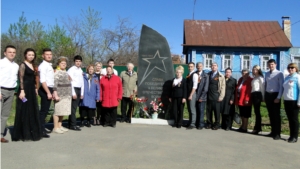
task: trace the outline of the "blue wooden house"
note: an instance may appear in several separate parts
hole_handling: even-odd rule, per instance
[[[202,62],[205,71],[209,71],[212,62],[216,62],[218,65],[219,71],[224,72],[225,69],[229,67],[233,70],[233,77],[237,78],[241,76],[241,70],[245,68],[251,70],[254,65],[260,65],[263,71],[267,71],[267,61],[274,58],[277,62],[277,69],[283,71],[286,67],[286,65],[292,61],[290,55],[292,45],[290,41],[289,31],[285,32],[284,30],[277,21],[226,21],[184,20],[183,54],[186,56],[186,62]],[[289,18],[284,18],[283,23],[289,22]],[[287,29],[291,25],[285,25]],[[299,64],[300,62],[300,55],[299,57]]]

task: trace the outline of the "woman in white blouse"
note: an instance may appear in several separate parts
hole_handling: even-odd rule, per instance
[[[261,123],[261,118],[260,109],[261,103],[264,99],[265,87],[264,83],[264,79],[263,74],[260,67],[258,65],[254,65],[252,70],[253,78],[252,82],[251,83],[252,88],[251,93],[251,98],[254,109],[255,114],[256,118],[255,122],[255,126],[252,132],[252,134],[258,134],[261,130],[262,132]]]

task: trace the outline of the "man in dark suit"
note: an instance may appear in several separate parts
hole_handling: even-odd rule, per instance
[[[212,71],[208,73],[209,79],[209,84],[207,98],[208,96],[207,103],[207,109],[206,113],[207,117],[207,124],[206,128],[208,129],[219,130],[220,120],[221,103],[224,97],[225,93],[226,84],[224,75],[219,72],[217,63],[212,63],[211,65],[211,69]],[[213,124],[212,112],[214,112],[215,121]]]
[[[198,130],[199,130],[203,129],[204,125],[204,113],[207,97],[207,93],[209,84],[209,80],[208,76],[203,70],[203,64],[200,62],[199,61],[196,65],[198,76],[198,84],[196,96],[196,114],[197,120],[196,125]]]
[[[221,124],[222,129],[223,129],[227,131],[232,127],[233,118],[235,110],[234,99],[235,90],[237,82],[236,79],[231,76],[232,74],[232,70],[229,68],[228,67],[225,71],[225,76],[226,84],[225,95],[223,100],[222,103],[221,111],[222,115],[222,126]]]

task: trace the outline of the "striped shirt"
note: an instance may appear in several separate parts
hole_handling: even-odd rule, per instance
[[[276,70],[266,72],[265,77],[265,91],[269,93],[279,92],[278,93],[277,99],[281,99],[282,95],[283,89],[282,85],[284,81],[283,73],[275,69]]]

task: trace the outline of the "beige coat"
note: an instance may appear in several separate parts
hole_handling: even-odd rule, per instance
[[[134,70],[131,76],[129,74],[127,71],[122,71],[120,75],[120,76],[122,83],[123,93],[123,97],[127,97],[128,98],[132,95],[134,90],[137,91],[137,74]]]
[[[223,100],[223,99],[225,95],[226,87],[226,83],[225,76],[219,72],[218,71],[219,75],[219,80],[218,87],[218,91],[220,95],[219,96],[219,100]]]

